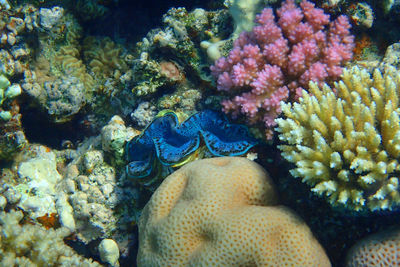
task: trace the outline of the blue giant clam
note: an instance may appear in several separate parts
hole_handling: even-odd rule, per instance
[[[199,150],[203,147],[203,142],[210,153],[215,156],[236,156],[244,154],[252,147],[257,144],[257,140],[250,136],[247,128],[242,125],[230,124],[223,114],[210,110],[205,110],[191,116],[183,122],[179,123],[178,116],[172,112],[168,112],[159,117],[155,118],[146,128],[141,135],[136,137],[127,143],[126,150],[127,161],[129,162],[126,169],[129,177],[140,180],[148,178],[150,176],[154,176],[157,171],[159,163],[165,166],[178,166],[185,162]]]

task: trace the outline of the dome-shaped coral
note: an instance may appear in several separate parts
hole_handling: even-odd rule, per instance
[[[260,166],[245,158],[223,157],[195,161],[186,165],[165,179],[144,209],[139,224],[139,239],[138,266],[276,266],[330,266],[327,256],[304,222],[290,210],[282,206],[277,206],[277,196],[271,180]]]
[[[346,265],[348,267],[357,267],[396,266],[400,266],[400,229],[394,229],[396,230],[385,231],[374,234],[364,239],[357,242],[350,250],[347,256]]]

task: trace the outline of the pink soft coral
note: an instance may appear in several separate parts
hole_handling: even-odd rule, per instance
[[[235,42],[233,48],[227,57],[223,57],[217,60],[211,68],[212,73],[217,79],[217,90],[229,91],[234,98],[222,101],[223,111],[231,113],[235,117],[241,113],[245,114],[251,124],[262,121],[265,126],[267,139],[272,138],[272,130],[275,125],[274,119],[281,113],[279,101],[286,101],[289,97],[296,100],[300,95],[301,89],[307,89],[310,80],[319,83],[328,82],[338,79],[342,72],[342,65],[351,59],[354,45],[354,37],[349,33],[350,25],[346,16],[342,15],[331,23],[328,14],[324,14],[323,10],[315,7],[313,3],[303,0],[298,8],[293,0],[283,1],[281,8],[277,10],[277,22],[272,8],[266,8],[255,18],[258,25],[253,28],[252,32],[243,32]]]

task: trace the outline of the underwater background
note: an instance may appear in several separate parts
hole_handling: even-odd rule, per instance
[[[400,266],[400,1],[290,0],[143,1],[113,0],[49,0],[25,1],[0,0],[0,266]]]

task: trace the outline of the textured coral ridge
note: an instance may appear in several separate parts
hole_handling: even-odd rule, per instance
[[[326,85],[320,89],[315,83],[310,84],[311,97],[304,91],[299,103],[291,104],[282,104],[283,113],[287,118],[277,120],[280,139],[289,144],[280,146],[284,158],[291,162],[295,163],[297,168],[291,170],[292,175],[300,178],[312,187],[312,191],[327,197],[330,203],[336,205],[341,204],[350,209],[358,211],[363,209],[376,210],[392,209],[400,203],[399,185],[400,129],[399,107],[400,73],[392,67],[386,66],[383,75],[377,68],[374,72],[372,79],[367,71],[354,68],[344,71],[343,80],[335,84],[334,90]]]
[[[357,242],[349,251],[346,261],[346,267],[375,266],[400,266],[400,229],[385,231],[374,234],[362,240]]]
[[[252,147],[257,144],[256,140],[250,136],[246,127],[241,125],[229,124],[227,120],[222,114],[210,110],[206,110],[195,114],[180,124],[175,113],[170,112],[161,117],[156,118],[144,131],[140,136],[136,137],[127,144],[127,158],[129,163],[127,166],[127,172],[130,176],[139,178],[151,175],[157,157],[162,164],[169,166],[180,162],[186,158],[200,147],[200,136],[201,136],[210,152],[216,156],[235,156],[244,154]]]
[[[299,95],[302,88],[308,88],[309,81],[321,82],[336,80],[342,73],[342,65],[352,58],[352,51],[354,44],[353,36],[349,33],[350,25],[346,16],[340,16],[330,23],[329,15],[323,13],[323,9],[315,8],[311,2],[303,1],[300,4],[301,9],[296,6],[293,0],[287,0],[282,3],[282,7],[277,10],[278,21],[275,23],[275,16],[271,8],[264,9],[256,19],[258,25],[253,28],[252,32],[243,32],[234,43],[234,47],[227,57],[221,57],[210,70],[217,79],[217,90],[229,91],[233,98],[222,102],[224,112],[231,112],[235,118],[240,112],[245,115],[250,123],[264,122],[266,129],[266,138],[272,138],[272,128],[276,125],[274,120],[281,112],[279,101],[287,100],[290,94],[294,97]]]
[[[282,206],[277,206],[277,196],[271,180],[259,165],[247,159],[238,157],[223,157],[194,161],[184,166],[164,180],[144,209],[139,222],[139,249],[137,261],[138,266],[233,266],[331,266],[326,254],[303,221],[290,210]]]

